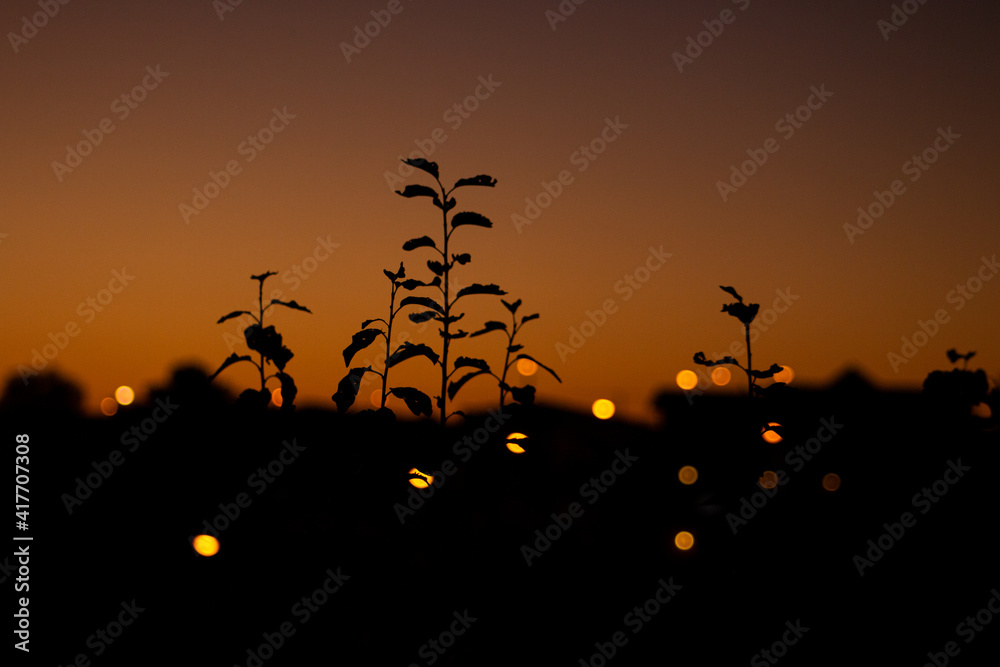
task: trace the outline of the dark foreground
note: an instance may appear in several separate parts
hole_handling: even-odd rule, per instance
[[[172,395],[173,415],[141,406],[101,421],[19,411],[2,417],[9,464],[14,462],[14,433],[30,433],[30,529],[10,532],[34,537],[30,544],[29,592],[15,593],[18,559],[9,555],[0,574],[11,614],[20,596],[30,597],[30,664],[355,665],[698,665],[991,664],[1000,649],[998,437],[994,422],[949,416],[920,397],[825,393],[796,398],[754,415],[738,400],[663,398],[665,425],[656,431],[540,408],[497,422],[477,415],[442,438],[434,424],[393,423],[307,411],[251,417]],[[211,530],[218,534],[223,549],[210,559],[193,552],[190,537]],[[406,481],[410,467],[438,474],[443,483],[420,496]],[[784,423],[784,442],[769,446],[759,438],[758,418]],[[514,456],[503,444],[509,431],[527,433],[526,455]],[[764,470],[780,471],[778,488],[768,494],[756,483]],[[692,487],[678,483],[680,466],[696,465],[700,476]],[[673,536],[684,529],[696,536],[693,550],[677,550]],[[825,492],[820,482],[829,471],[841,475],[841,489]],[[9,643],[18,620],[7,614]]]

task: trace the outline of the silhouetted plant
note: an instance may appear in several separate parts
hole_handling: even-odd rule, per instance
[[[947,351],[948,358],[954,365],[959,359],[964,360],[962,369],[955,368],[950,371],[931,371],[923,382],[924,394],[947,408],[953,409],[965,414],[974,406],[987,400],[989,389],[989,381],[983,369],[975,371],[966,370],[968,362],[976,353],[972,351],[965,354],[958,354],[954,348]]]
[[[452,235],[459,227],[468,226],[490,228],[494,225],[489,219],[478,213],[465,211],[456,213],[450,219],[450,230],[448,212],[456,206],[456,200],[449,195],[457,188],[467,186],[495,187],[496,179],[486,175],[460,179],[449,189],[445,188],[439,178],[438,164],[422,159],[405,159],[405,163],[429,174],[434,178],[439,190],[423,185],[408,185],[396,194],[406,197],[429,197],[434,205],[442,211],[442,234],[439,245],[430,235],[410,239],[402,247],[405,252],[421,248],[430,248],[440,256],[440,260],[428,260],[427,267],[441,281],[435,285],[441,295],[441,303],[430,298],[408,297],[409,301],[431,309],[408,315],[412,322],[422,322],[432,319],[440,323],[439,332],[442,338],[440,395],[436,397],[442,428],[450,416],[462,412],[448,413],[447,403],[470,378],[466,376],[453,383],[453,388],[448,385],[449,378],[460,367],[470,367],[489,372],[488,364],[483,360],[463,357],[456,359],[454,368],[449,372],[448,361],[451,341],[468,336],[465,330],[452,331],[450,326],[463,317],[464,313],[453,314],[452,309],[459,300],[467,296],[479,294],[501,296],[507,293],[494,284],[472,283],[452,293],[451,277],[454,266],[468,264],[471,260],[469,253],[451,254],[449,244]]]
[[[438,287],[441,282],[441,277],[435,277],[429,284],[413,279],[404,280],[405,270],[402,262],[396,274],[384,268],[383,273],[390,279],[391,288],[388,320],[377,318],[362,322],[360,331],[354,334],[351,343],[343,351],[345,365],[349,367],[355,353],[371,345],[380,335],[384,338],[386,345],[385,363],[381,372],[369,366],[353,368],[339,383],[337,392],[332,397],[340,412],[345,412],[355,401],[364,374],[370,372],[381,376],[382,382],[380,409],[390,410],[385,405],[389,393],[403,400],[411,411],[417,416],[424,415],[430,417],[432,412],[431,399],[423,392],[411,387],[395,387],[387,390],[389,369],[407,359],[417,356],[427,357],[434,364],[438,364],[438,356],[428,345],[403,342],[396,350],[391,352],[391,336],[394,319],[401,309],[409,305],[427,305],[427,298],[409,296],[402,299],[399,306],[395,305],[397,291],[401,288],[408,291],[421,287]],[[385,330],[369,327],[378,321],[385,325]],[[426,321],[427,317],[413,321]]]
[[[735,297],[737,302],[723,305],[721,312],[725,312],[738,319],[744,325],[746,338],[747,362],[746,367],[741,366],[733,356],[726,356],[718,360],[707,360],[703,352],[699,352],[694,355],[694,362],[699,365],[712,366],[727,364],[736,366],[746,373],[748,380],[748,395],[752,399],[756,388],[756,380],[770,378],[783,370],[779,364],[772,364],[767,370],[753,370],[752,363],[750,333],[750,326],[759,311],[759,304],[745,304],[742,298],[732,286],[720,286],[721,289]]]
[[[211,376],[211,381],[230,365],[243,361],[249,362],[258,368],[260,379],[260,389],[246,389],[240,395],[239,402],[263,410],[269,403],[271,396],[266,387],[266,382],[272,378],[277,378],[281,384],[282,410],[290,411],[294,409],[293,401],[298,391],[292,377],[283,370],[293,356],[292,352],[282,344],[282,336],[276,332],[273,324],[264,328],[264,314],[271,306],[278,305],[311,313],[309,309],[292,300],[287,302],[273,299],[265,306],[263,302],[263,285],[267,278],[278,274],[269,271],[263,274],[250,276],[252,280],[257,280],[259,284],[259,310],[258,314],[243,310],[234,311],[220,318],[217,323],[222,323],[229,319],[244,315],[248,315],[256,321],[244,330],[244,334],[248,348],[253,351],[259,353],[259,363],[249,355],[239,355],[233,352]],[[265,376],[265,366],[271,363],[275,365],[279,371]]]
[[[455,390],[474,376],[488,373],[497,379],[500,390],[499,406],[503,408],[508,392],[517,403],[525,404],[534,402],[535,386],[528,384],[522,387],[509,385],[506,380],[508,372],[511,366],[521,359],[525,359],[533,362],[551,374],[555,379],[561,383],[559,376],[551,369],[527,354],[520,353],[524,346],[513,342],[516,336],[525,323],[540,318],[538,313],[522,317],[519,324],[515,313],[522,303],[520,299],[512,304],[502,299],[500,300],[510,313],[512,321],[510,328],[503,322],[495,321],[487,321],[482,329],[470,334],[470,338],[494,331],[503,331],[507,334],[508,340],[502,374],[499,378],[486,366],[469,373],[451,384],[449,391]],[[511,359],[512,353],[519,353],[515,358]]]

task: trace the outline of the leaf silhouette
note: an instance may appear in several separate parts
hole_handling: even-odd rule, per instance
[[[457,255],[453,254],[452,257],[453,262],[462,265],[469,263],[471,260],[471,255],[468,253],[463,253]]]
[[[493,227],[493,223],[487,218],[479,213],[464,211],[455,214],[452,218],[452,228],[456,228],[460,226],[469,225],[478,226],[488,228]]]
[[[390,394],[402,399],[413,414],[417,416],[424,415],[430,418],[432,411],[431,398],[423,392],[411,387],[397,387],[390,390]]]
[[[437,364],[439,357],[431,348],[424,344],[414,344],[404,341],[390,357],[388,363],[388,367],[390,368],[407,359],[417,356],[424,356],[431,360],[433,364]]]
[[[486,371],[490,370],[488,363],[482,359],[462,356],[456,359],[454,363],[454,368],[457,369],[463,367],[471,367]]]
[[[286,364],[294,355],[287,347],[282,346],[282,336],[276,332],[274,326],[262,327],[258,324],[253,324],[244,330],[245,339],[249,348],[261,354],[276,365],[278,369],[283,371]]]
[[[435,274],[438,276],[443,276],[445,269],[442,263],[435,260],[429,260],[427,263],[428,268]]]
[[[501,296],[507,293],[498,286],[494,284],[486,285],[475,283],[459,290],[454,300],[455,301],[464,296],[477,294],[492,295],[497,295]]]
[[[770,368],[765,370],[753,370],[750,372],[753,377],[759,379],[764,379],[773,377],[777,373],[781,372],[783,370],[782,366],[773,363]]]
[[[434,311],[424,311],[422,312],[410,313],[408,316],[411,321],[415,323],[422,323],[435,318],[438,314]]]
[[[699,352],[694,355],[694,363],[707,366],[713,366],[727,364],[739,366],[737,360],[731,356],[726,356],[721,359],[713,361],[711,360],[707,360],[703,352]]]
[[[555,379],[561,383],[561,380],[557,374],[550,368],[546,366],[532,357],[526,354],[518,354],[515,358],[515,360],[520,359],[527,359],[535,363],[540,367],[549,372]]]
[[[250,312],[243,310],[234,311],[220,318],[216,323],[221,323],[227,320],[244,314],[249,315],[255,319],[257,318]]]
[[[438,166],[437,163],[428,161],[422,158],[403,159],[403,161],[410,166],[420,169],[432,175],[437,180],[439,176]]]
[[[352,368],[346,376],[340,380],[337,392],[332,396],[332,400],[337,404],[338,412],[342,413],[346,411],[355,401],[360,385],[364,373],[372,371],[371,366]]]
[[[441,277],[435,277],[431,282],[424,282],[414,279],[408,279],[402,282],[402,287],[407,290],[411,291],[419,287],[427,287],[431,286],[436,287],[441,285]]]
[[[249,355],[237,355],[236,353],[232,353],[211,376],[209,380],[213,380],[222,370],[235,363],[242,361],[247,361],[256,364]]]
[[[410,251],[422,247],[430,247],[436,249],[435,241],[427,235],[412,239],[403,244],[402,249],[405,251]]]
[[[443,331],[439,331],[443,338],[447,340],[452,340],[456,339],[463,338],[469,335],[465,330],[460,330],[456,332],[449,332],[446,336]]]
[[[265,273],[258,275],[252,275],[250,279],[257,280],[262,282],[269,277],[277,274],[278,273],[269,271]]]
[[[484,328],[480,330],[470,334],[470,337],[474,337],[496,330],[502,330],[506,331],[507,327],[505,323],[497,321],[488,321],[484,324]]]
[[[441,314],[445,313],[442,306],[429,297],[409,296],[401,300],[400,307],[403,307],[407,305],[420,305],[434,310]]]
[[[386,324],[382,318],[376,318],[374,319],[365,320],[361,325],[362,329],[366,328],[371,324],[375,322],[381,322],[384,324]]]
[[[510,314],[515,314],[520,305],[523,302],[519,299],[513,303],[510,303],[502,299],[501,298],[501,303],[512,313]]]
[[[467,374],[457,380],[450,383],[447,390],[449,399],[453,399],[459,390],[471,379],[478,376],[483,375],[488,373],[488,371],[478,370]]]
[[[516,344],[508,346],[507,351],[510,353],[514,353],[520,351],[524,346],[520,344]]]
[[[742,303],[723,304],[722,312],[726,312],[740,320],[743,324],[748,326],[753,321],[757,314],[759,309],[759,304],[751,304],[747,305]]]
[[[289,412],[294,410],[294,400],[297,394],[297,388],[292,377],[284,372],[280,372],[275,375],[279,380],[281,384],[280,392],[282,404],[280,409],[284,412]]]
[[[277,299],[273,299],[267,306],[274,305],[282,305],[289,308],[303,311],[311,313],[311,311],[306,307],[300,305],[294,300],[286,302]]]
[[[735,298],[741,303],[743,302],[743,299],[732,286],[720,286],[720,288],[730,294]]]
[[[482,174],[474,177],[459,179],[455,184],[452,189],[464,186],[474,186],[495,187],[497,180],[487,175]]]
[[[526,404],[530,404],[534,402],[535,394],[535,387],[531,385],[526,385],[523,387],[510,386],[509,390],[511,395],[517,403]]]
[[[521,325],[522,325],[527,322],[530,321],[537,319],[541,316],[540,315],[536,313],[537,314],[527,315],[529,316],[524,316],[521,321]]]
[[[396,191],[397,193],[404,197],[410,198],[420,196],[426,196],[431,197],[436,200],[438,200],[438,193],[431,187],[423,185],[414,184],[412,185],[408,185],[401,191]]]
[[[380,329],[370,328],[366,328],[352,335],[352,342],[344,349],[343,354],[345,362],[345,366],[349,366],[351,361],[357,352],[369,346],[377,337],[383,333]]]

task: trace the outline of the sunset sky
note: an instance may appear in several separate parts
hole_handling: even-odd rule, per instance
[[[267,315],[295,354],[287,369],[299,385],[299,403],[327,406],[345,370],[342,352],[363,320],[386,315],[390,287],[381,270],[405,262],[409,277],[428,279],[429,250],[402,251],[408,238],[441,235],[439,212],[425,199],[405,199],[392,192],[410,183],[434,184],[422,171],[401,179],[399,158],[429,153],[446,183],[483,173],[498,179],[497,187],[458,189],[456,211],[475,210],[494,221],[494,229],[462,228],[452,238],[452,250],[473,255],[454,275],[457,283],[496,283],[542,318],[527,325],[518,342],[562,377],[535,376],[539,400],[584,410],[598,397],[611,398],[624,416],[648,417],[651,399],[701,352],[722,355],[743,334],[738,322],[720,311],[728,284],[766,311],[779,300],[753,347],[756,366],[777,362],[794,368],[796,384],[824,384],[851,365],[882,386],[918,388],[928,371],[948,367],[947,348],[979,351],[971,365],[1000,376],[1000,202],[997,197],[1000,102],[999,6],[981,2],[851,2],[724,0],[683,2],[464,2],[437,0],[314,2],[68,2],[49,18],[34,0],[4,3],[2,77],[0,267],[5,287],[0,369],[6,378],[64,344],[46,365],[82,384],[88,411],[123,383],[138,390],[166,382],[174,365],[195,362],[212,372],[232,351],[245,352],[235,321],[215,324],[220,315],[255,305],[254,273],[277,271],[267,286],[310,308],[314,314],[272,309]],[[424,358],[398,365],[390,382],[437,393],[439,377]],[[508,316],[496,297],[468,297],[463,329]],[[455,342],[452,353],[502,363],[502,336]],[[480,377],[458,395],[457,408],[495,405],[497,389]],[[246,363],[219,376],[233,389],[254,386],[254,370]],[[412,340],[439,346],[438,335],[399,319]],[[901,337],[912,340],[922,321],[927,332],[907,359]],[[873,217],[859,226],[859,206]],[[723,391],[744,389],[741,377]]]

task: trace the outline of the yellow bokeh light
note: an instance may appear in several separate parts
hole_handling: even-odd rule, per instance
[[[515,454],[522,454],[527,451],[518,443],[521,443],[528,438],[525,434],[515,432],[508,435],[506,446],[508,450]]]
[[[100,407],[101,412],[106,416],[113,416],[118,411],[118,404],[114,398],[108,397],[101,400]]]
[[[835,473],[828,473],[823,478],[822,485],[825,490],[832,492],[838,490],[841,485],[841,478]]]
[[[679,471],[678,477],[682,484],[691,485],[697,481],[698,477],[698,472],[695,467],[687,465],[682,467]]]
[[[761,487],[765,489],[772,489],[776,487],[778,483],[777,474],[773,471],[765,471],[758,481]]]
[[[538,368],[537,363],[529,359],[522,359],[517,360],[516,368],[519,374],[526,377],[535,374]]]
[[[115,399],[119,405],[128,406],[135,400],[135,392],[131,387],[123,385],[118,387],[115,392]]]
[[[592,406],[592,413],[598,418],[604,420],[611,418],[614,415],[615,409],[613,402],[607,399],[597,399]]]
[[[413,467],[408,473],[412,475],[419,475],[421,478],[408,478],[411,485],[419,489],[428,488],[433,482],[433,476],[424,473]]]
[[[271,393],[271,400],[273,404],[277,407],[281,407],[283,401],[280,388],[275,388]]]
[[[676,377],[676,382],[679,387],[684,390],[689,390],[695,388],[698,383],[698,377],[693,371],[685,369],[679,372]]]
[[[787,384],[792,382],[794,375],[793,369],[789,366],[783,364],[781,371],[773,376],[773,380],[776,382],[782,382]]]
[[[676,534],[674,540],[675,546],[682,551],[686,551],[690,549],[694,546],[694,538],[693,534],[687,531],[681,531]]]
[[[718,366],[713,369],[711,376],[713,383],[718,386],[724,386],[730,382],[731,378],[731,372],[726,367]]]
[[[780,443],[783,439],[781,435],[776,431],[771,429],[781,427],[781,424],[774,422],[769,422],[767,427],[762,427],[762,437],[767,443],[774,444]]]
[[[218,540],[212,536],[204,534],[200,534],[194,538],[192,545],[195,551],[199,554],[206,557],[214,556],[219,550],[220,546]]]

